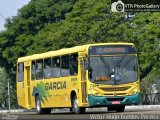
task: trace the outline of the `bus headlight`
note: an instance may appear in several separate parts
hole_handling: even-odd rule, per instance
[[[140,90],[139,86],[138,86],[133,89],[131,91],[129,94],[129,95],[133,95],[137,94]]]
[[[102,94],[96,90],[94,89],[92,92],[93,95],[96,96],[101,96]]]

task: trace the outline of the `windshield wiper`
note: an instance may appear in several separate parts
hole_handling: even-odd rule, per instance
[[[117,63],[119,66],[121,63],[128,55],[124,55]]]
[[[127,56],[128,55],[124,55],[119,61],[117,57],[117,60],[115,57],[114,61],[115,59],[114,66],[115,73],[114,76],[114,84],[117,84],[117,81],[121,80],[121,75],[124,68],[126,64],[124,66],[122,70],[121,64],[123,60],[124,62],[124,60]],[[129,61],[128,59],[127,63],[128,65],[128,61]]]
[[[107,69],[108,69],[109,73],[111,73],[110,68],[109,70],[109,65],[107,65],[107,64],[104,59],[104,58],[100,56],[101,61],[103,62]]]

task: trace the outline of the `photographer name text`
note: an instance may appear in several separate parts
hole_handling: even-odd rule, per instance
[[[104,115],[100,114],[90,114],[90,119],[155,119],[153,120],[158,119],[160,119],[160,115],[156,114],[102,114]]]

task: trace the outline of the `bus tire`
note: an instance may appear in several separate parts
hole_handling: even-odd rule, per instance
[[[74,97],[72,99],[72,112],[76,114],[80,114],[85,113],[85,107],[79,107],[78,104],[77,96],[75,94]]]
[[[37,95],[35,100],[36,104],[36,110],[38,114],[50,114],[51,113],[51,109],[49,108],[42,108],[41,105],[41,101],[39,95]]]
[[[45,114],[50,114],[51,113],[51,109],[49,108],[44,108],[45,113],[44,111]]]
[[[125,105],[121,106],[116,107],[116,112],[124,112],[125,108]]]
[[[70,112],[73,112],[73,109],[71,108],[69,108]]]
[[[81,107],[80,110],[81,115],[82,114],[85,113],[86,108],[85,107]]]
[[[106,109],[109,111],[115,111],[116,110],[115,107],[111,106],[110,106]]]

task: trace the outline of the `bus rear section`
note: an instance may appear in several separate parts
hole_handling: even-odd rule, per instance
[[[17,64],[17,95],[18,105],[20,105],[22,107],[26,108],[31,109],[31,85],[30,87],[31,83],[30,79],[31,77],[31,70],[30,66],[31,66],[30,62],[20,62],[18,63]]]

